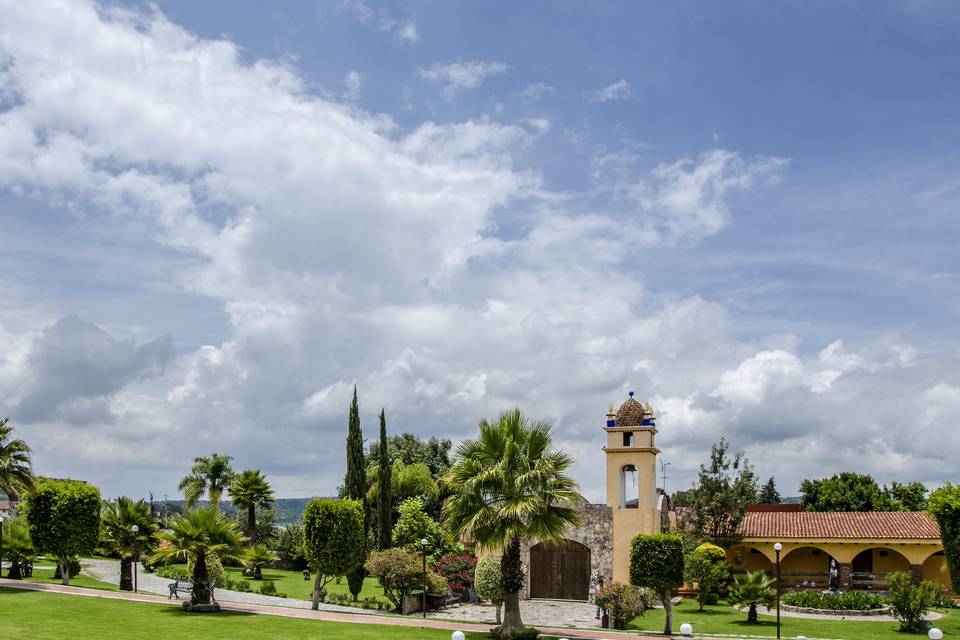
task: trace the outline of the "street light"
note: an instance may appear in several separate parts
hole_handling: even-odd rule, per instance
[[[426,618],[427,606],[427,583],[426,560],[426,552],[429,541],[424,537],[420,542],[423,549],[423,582],[422,586],[423,590],[422,595],[422,615],[424,619]]]
[[[135,551],[133,555],[134,587],[135,594],[138,592],[137,577],[137,554]],[[131,526],[131,530],[134,535],[134,538],[136,538],[139,531],[139,526],[135,524]],[[134,543],[136,542],[134,539]]]
[[[777,615],[776,619],[777,633],[776,637],[781,639],[781,612],[780,608],[781,588],[781,563],[780,556],[783,546],[780,542],[774,544],[774,549],[776,556],[776,599]]]

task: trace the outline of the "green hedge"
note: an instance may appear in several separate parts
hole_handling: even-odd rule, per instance
[[[860,591],[853,591],[837,594],[826,594],[814,591],[798,591],[785,593],[780,600],[786,604],[799,607],[829,610],[852,610],[863,611],[883,608],[889,605],[888,599],[878,594]]]

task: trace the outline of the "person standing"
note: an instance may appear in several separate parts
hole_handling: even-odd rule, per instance
[[[604,580],[602,576],[600,576],[595,586],[594,593],[594,600],[596,604],[599,598],[600,597],[604,587]],[[596,619],[601,619],[602,607],[598,604],[597,603],[596,611]]]

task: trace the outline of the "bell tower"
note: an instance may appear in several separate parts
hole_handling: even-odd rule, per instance
[[[606,461],[607,504],[612,509],[613,551],[613,581],[629,583],[630,546],[633,538],[639,534],[651,534],[660,532],[660,515],[658,511],[656,476],[656,460],[660,450],[655,447],[656,426],[653,408],[649,403],[642,405],[634,398],[634,391],[629,391],[629,398],[614,412],[611,404],[605,427],[607,443],[604,449]]]

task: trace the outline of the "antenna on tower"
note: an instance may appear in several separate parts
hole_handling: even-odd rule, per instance
[[[672,464],[668,462],[664,462],[663,458],[661,456],[660,460],[662,480],[662,488],[665,496],[667,494],[666,485],[666,481],[668,477],[666,468]]]

